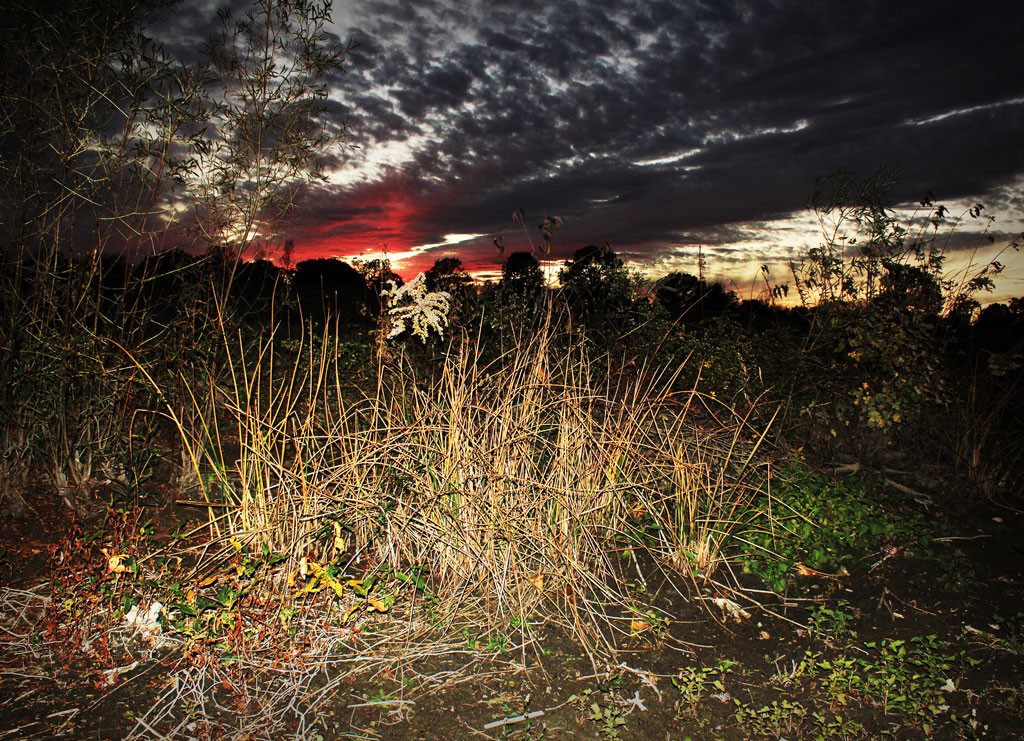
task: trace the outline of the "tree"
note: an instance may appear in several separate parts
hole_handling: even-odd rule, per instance
[[[281,271],[273,262],[263,259],[258,259],[243,263],[239,266],[233,286],[233,296],[243,311],[269,314],[273,307],[275,295],[286,288],[280,281]]]
[[[534,296],[540,293],[544,285],[544,277],[538,259],[530,252],[521,251],[510,254],[503,266],[501,284],[504,289],[515,295],[525,297]]]
[[[293,285],[299,298],[300,306],[305,314],[323,317],[334,315],[350,320],[359,316],[367,303],[367,287],[363,276],[354,268],[343,261],[336,259],[313,259],[298,263],[293,280]]]
[[[208,47],[206,65],[186,66],[170,58],[144,33],[147,26],[174,3],[164,0],[8,0],[0,10],[0,244],[6,263],[0,273],[0,349],[0,417],[13,423],[0,425],[0,499],[9,485],[46,466],[57,489],[73,507],[76,495],[88,496],[91,473],[122,456],[131,438],[132,408],[147,392],[123,351],[151,369],[176,352],[166,365],[184,385],[187,372],[204,381],[226,370],[214,346],[213,322],[222,323],[237,260],[254,240],[270,237],[278,220],[291,208],[299,188],[317,177],[325,149],[345,130],[328,128],[320,115],[326,111],[326,76],[338,70],[349,48],[336,44],[325,30],[331,3],[308,0],[259,0],[240,21],[222,13],[223,31]],[[157,252],[167,224],[184,221],[186,214],[196,215],[207,253],[204,280],[187,281],[188,296],[163,296],[157,285],[179,283],[179,272],[145,284],[141,291],[118,298],[102,278],[110,274],[102,254],[122,250]],[[228,276],[215,308],[208,300],[208,275]],[[148,294],[164,304],[160,311],[133,299]]]
[[[403,285],[403,279],[392,270],[390,260],[378,258],[364,262],[357,263],[356,268],[362,277],[367,288],[367,307],[371,317],[378,317],[382,314],[385,303],[382,294],[392,282],[397,288]]]
[[[562,289],[570,306],[588,320],[599,322],[617,319],[629,306],[633,297],[635,282],[623,262],[607,244],[603,246],[589,245],[575,252],[572,259],[567,261],[559,274]]]
[[[691,274],[678,272],[672,272],[659,280],[655,286],[655,296],[657,301],[669,314],[674,319],[682,318],[690,322],[721,316],[736,300],[735,294],[726,291],[720,282],[710,284]]]
[[[472,283],[472,277],[466,273],[462,266],[462,261],[458,258],[449,256],[437,259],[430,269],[424,273],[427,290],[431,292],[446,291],[453,295],[462,294],[468,285]]]
[[[56,251],[87,247],[96,254],[110,247],[141,246],[165,223],[155,217],[171,186],[185,176],[191,163],[176,153],[188,139],[187,128],[196,121],[195,103],[200,74],[171,60],[141,30],[169,3],[161,0],[61,0],[46,2],[11,0],[3,10],[0,61],[0,218],[4,249],[52,257]]]
[[[193,113],[188,101],[197,79],[167,57],[142,31],[168,3],[145,0],[9,0],[0,9],[0,229],[0,248],[7,263],[0,272],[0,349],[0,417],[8,422],[0,426],[0,494],[16,513],[25,504],[13,489],[31,472],[46,472],[58,494],[73,508],[83,512],[93,473],[115,461],[125,461],[134,404],[144,395],[120,348],[153,353],[158,331],[148,310],[140,309],[123,283],[128,274],[124,265],[111,264],[107,255],[130,247],[139,252],[153,247],[163,227],[158,208],[188,163],[175,155],[185,137],[184,125]]]
[[[337,44],[326,30],[331,6],[330,0],[257,0],[240,20],[225,10],[218,11],[223,29],[205,48],[211,95],[204,108],[208,134],[191,148],[197,167],[188,190],[196,205],[198,231],[207,244],[229,245],[235,255],[242,256],[255,239],[271,239],[283,217],[293,208],[301,186],[322,179],[323,154],[345,134],[345,127],[331,130],[322,118],[327,109],[328,89],[325,81],[332,73],[343,72],[345,59],[354,46]]]

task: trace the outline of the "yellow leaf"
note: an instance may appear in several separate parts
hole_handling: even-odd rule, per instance
[[[212,584],[216,581],[217,577],[216,575],[203,579],[198,585],[198,588],[203,588]]]
[[[288,588],[295,588],[296,584],[296,576],[297,572],[293,571],[289,573],[287,584]]]
[[[641,620],[635,618],[631,620],[630,629],[632,634],[638,634],[649,630],[651,626],[647,621]]]
[[[330,576],[325,572],[323,572],[323,576],[326,580],[328,584],[333,590],[338,598],[344,598],[344,586],[338,581]]]
[[[388,607],[381,601],[371,597],[366,598],[366,603],[370,609],[374,610],[380,613],[385,613],[388,611]]]
[[[236,539],[233,537],[229,539],[229,543],[238,551],[240,551],[243,549],[243,545]]]
[[[342,618],[342,624],[347,623],[350,618],[363,606],[362,603],[356,603],[348,609],[345,613]]]
[[[121,554],[109,555],[108,549],[101,549],[101,552],[108,557],[107,572],[116,574],[125,573],[129,571],[128,567],[124,565],[124,559],[128,558],[127,554]]]
[[[363,586],[365,580],[359,580],[353,579],[347,581],[347,586],[354,589]]]
[[[319,578],[313,578],[304,588],[299,591],[299,594],[305,594],[309,593],[312,594],[317,593],[325,587]]]

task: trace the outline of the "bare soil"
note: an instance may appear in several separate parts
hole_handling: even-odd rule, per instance
[[[225,693],[223,722],[215,729],[144,729],[136,723],[168,683],[168,670],[178,659],[173,651],[154,653],[110,681],[110,665],[132,658],[80,650],[25,651],[14,625],[32,616],[3,613],[0,660],[0,739],[77,739],[170,738],[481,739],[650,739],[847,738],[1024,739],[1024,518],[1019,509],[989,503],[932,511],[931,529],[937,540],[930,555],[896,544],[868,559],[873,564],[852,574],[799,576],[791,592],[783,597],[752,592],[764,605],[746,604],[749,618],[730,619],[688,585],[650,568],[646,589],[668,621],[641,629],[610,664],[595,664],[583,649],[549,626],[536,626],[533,643],[514,651],[492,637],[466,636],[463,651],[408,664],[398,675],[379,674],[338,687],[316,718],[301,718],[263,736],[231,733],[230,696]],[[59,544],[89,525],[72,521],[61,502],[38,499],[30,519],[0,524],[0,578],[5,589],[45,591]],[[932,706],[921,712],[906,712],[908,687],[935,690],[936,678],[945,683]],[[164,508],[152,510],[158,536],[168,535],[190,511]],[[878,645],[902,640],[909,651],[907,663],[886,664],[879,656]],[[810,621],[822,607],[842,613],[838,621]],[[889,675],[892,695],[878,691]],[[430,676],[430,692],[415,691]],[[476,656],[468,673],[466,655]]]

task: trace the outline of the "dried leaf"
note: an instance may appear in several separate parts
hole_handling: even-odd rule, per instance
[[[717,597],[710,601],[725,612],[727,616],[732,618],[738,621],[742,619],[749,619],[751,615],[737,603],[727,598]]]
[[[102,548],[101,553],[108,559],[107,566],[107,574],[113,573],[116,574],[127,573],[131,570],[123,563],[129,556],[126,554],[117,554],[111,555],[107,549]]]
[[[812,576],[817,575],[817,572],[807,567],[801,563],[797,563],[795,566],[798,575],[803,576]]]

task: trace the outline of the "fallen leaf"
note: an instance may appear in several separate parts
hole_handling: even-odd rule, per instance
[[[102,548],[101,553],[108,559],[107,568],[107,573],[121,574],[122,573],[128,573],[130,569],[124,565],[124,560],[128,558],[127,554],[119,554],[111,555],[106,548]]]
[[[725,612],[727,616],[732,618],[738,621],[742,619],[750,619],[750,614],[737,603],[727,598],[717,597],[710,601]]]
[[[650,624],[646,621],[633,618],[631,621],[630,629],[632,634],[639,634],[651,628]]]

